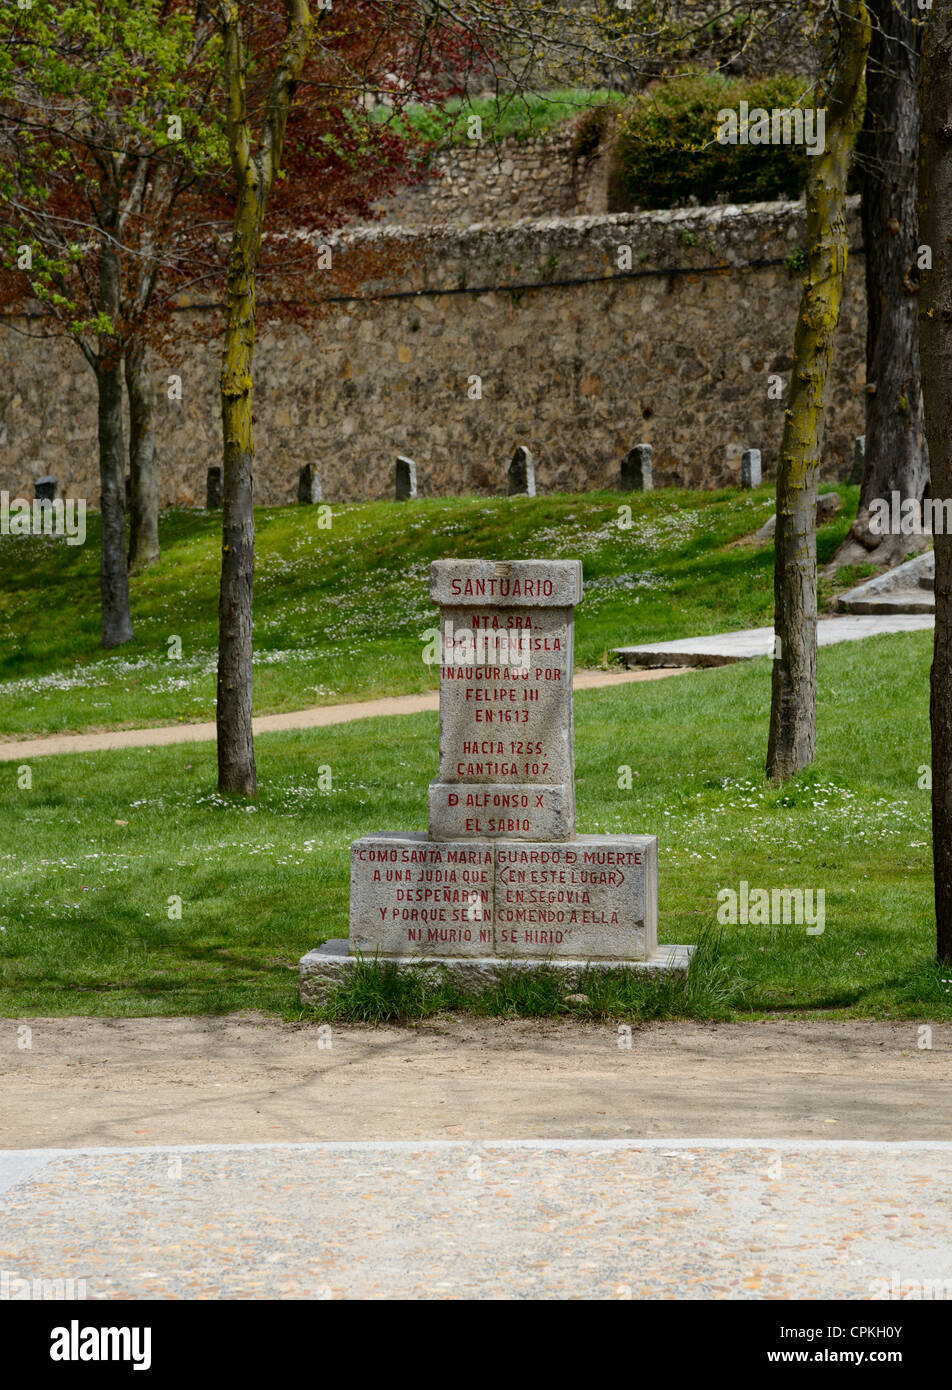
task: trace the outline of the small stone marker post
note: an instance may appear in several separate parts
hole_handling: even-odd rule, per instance
[[[574,607],[581,599],[581,564],[577,561],[523,561],[441,560],[430,566],[431,599],[440,609],[440,738],[438,774],[429,789],[429,834],[386,832],[364,836],[351,845],[350,935],[309,952],[301,961],[301,998],[306,1003],[319,1001],[331,983],[345,977],[359,955],[395,961],[398,968],[438,966],[468,988],[489,985],[509,969],[557,968],[570,989],[588,966],[599,969],[687,970],[693,947],[657,945],[657,838],[649,834],[578,835],[575,820],[573,698]]]
[[[866,444],[866,435],[856,437],[854,444],[853,464],[850,479],[850,483],[854,485],[862,485],[865,468]]]
[[[417,467],[415,461],[403,456],[398,456],[396,461],[395,474],[395,499],[400,502],[417,498]]]
[[[301,470],[299,477],[298,502],[302,504],[319,504],[323,501],[321,477],[312,464],[307,464]]]
[[[653,490],[652,449],[651,444],[640,444],[633,447],[622,459],[620,474],[620,487],[622,491],[644,490]]]
[[[533,455],[527,447],[519,445],[516,449],[509,466],[508,475],[508,496],[525,495],[531,497],[536,497],[535,475]]]
[[[58,484],[57,477],[50,475],[36,479],[34,486],[34,500],[56,501]]]
[[[520,839],[559,839],[575,834],[573,721],[574,607],[581,599],[581,562],[519,562],[504,566],[488,561],[442,561],[431,566],[431,600],[439,606],[443,656],[440,687],[440,768],[429,790],[429,831],[436,839],[504,834]],[[486,744],[503,746],[510,751],[486,757]],[[528,750],[517,756],[516,744]]]
[[[212,510],[220,508],[222,504],[222,469],[220,465],[208,467],[206,481],[206,510]]]
[[[754,488],[760,486],[762,481],[761,452],[758,448],[743,451],[741,458],[741,486],[745,488]]]

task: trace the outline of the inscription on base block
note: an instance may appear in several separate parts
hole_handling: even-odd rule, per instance
[[[423,834],[386,834],[364,837],[351,845],[350,947],[365,954],[406,955],[484,956],[493,953],[492,901],[494,861],[491,846],[465,842],[433,842]]]

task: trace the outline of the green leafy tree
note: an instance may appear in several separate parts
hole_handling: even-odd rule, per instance
[[[195,196],[202,178],[225,158],[217,88],[219,36],[213,22],[194,6],[169,0],[33,0],[25,9],[6,4],[0,12],[0,252],[5,302],[43,310],[41,333],[67,335],[81,351],[97,380],[101,531],[102,646],[113,647],[131,640],[125,501],[122,402],[123,357],[130,389],[133,477],[156,493],[147,330],[157,284],[165,271],[186,260],[195,232]],[[147,562],[158,541],[152,534],[157,509],[149,506],[145,533],[133,526],[133,554]]]

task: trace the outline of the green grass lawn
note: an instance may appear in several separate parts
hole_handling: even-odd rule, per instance
[[[928,675],[932,637],[925,633],[872,639],[819,652],[818,762],[781,790],[763,781],[771,664],[765,659],[576,697],[578,825],[583,832],[655,832],[660,840],[660,933],[663,941],[705,942],[686,987],[633,980],[590,982],[588,1011],[622,1020],[661,1016],[737,1018],[821,1012],[828,1016],[952,1018],[952,987],[934,961],[928,792],[918,789],[919,766],[928,762]],[[31,789],[19,789],[16,765],[0,768],[1,1013],[133,1015],[216,1012],[253,1007],[297,1017],[297,959],[325,938],[346,935],[350,840],[369,831],[425,829],[426,787],[437,767],[437,716],[425,714],[259,738],[260,796],[250,805],[216,795],[213,744],[34,759]],[[735,624],[744,616],[765,618],[764,557],[745,558],[759,589],[723,548],[724,536],[770,510],[765,495],[710,503],[715,522],[669,570],[667,626],[651,589],[628,595],[611,620],[591,610],[581,644],[590,660],[607,641]],[[555,981],[503,987],[477,1002],[366,976],[328,1010],[331,1015],[375,1017],[425,1013],[450,1003],[492,1012],[526,1013],[564,1010]],[[802,928],[722,927],[712,933],[720,887],[755,886],[825,889],[827,926],[820,937]],[[181,517],[178,551],[194,558],[191,581],[164,572],[149,581],[156,614],[171,595],[210,584],[209,522]],[[309,600],[297,610],[294,566],[285,584],[276,561],[265,563],[265,597],[276,644],[291,646],[299,624],[318,620]],[[391,508],[353,509],[367,527],[362,573],[374,574],[395,542]],[[442,503],[404,513],[412,540],[403,571],[447,546],[434,529]],[[604,524],[608,499],[546,500],[565,533]],[[290,511],[265,516],[263,535],[307,537],[307,517]],[[689,504],[683,496],[640,503],[652,520]],[[421,611],[398,632],[409,674]],[[365,656],[337,668],[353,675],[388,650],[385,632]],[[300,566],[317,565],[329,585],[327,558],[302,540]],[[486,532],[495,531],[503,505],[458,503],[484,515]],[[583,553],[597,575],[615,572],[600,549]],[[686,578],[706,555],[708,580],[692,592]],[[618,767],[627,763],[635,774],[630,792],[618,788]],[[397,592],[410,605],[422,580],[416,575]],[[287,629],[276,632],[281,606],[296,609]],[[54,644],[35,633],[37,663]],[[318,768],[331,767],[333,788],[321,790]],[[515,530],[529,510],[521,505],[508,510]],[[393,688],[386,661],[382,660],[378,688]],[[391,615],[396,595],[388,591],[379,613]],[[522,553],[526,540],[516,535],[507,553]],[[339,638],[362,651],[363,634]],[[167,915],[180,897],[181,919]]]
[[[437,672],[423,664],[421,635],[437,618],[427,599],[429,562],[442,557],[582,558],[587,596],[577,613],[576,660],[581,667],[601,664],[607,650],[619,645],[764,625],[772,621],[773,544],[756,549],[731,544],[758,527],[774,510],[773,488],[768,485],[753,492],[660,490],[646,494],[607,492],[508,499],[471,497],[333,506],[330,528],[320,529],[318,508],[294,506],[257,511],[257,568],[255,594],[255,711],[261,714],[436,687]],[[90,514],[87,543],[78,548],[50,538],[0,537],[0,737],[214,719],[220,517],[194,510],[162,514],[160,565],[132,579],[133,642],[107,653],[99,644],[99,517]],[[831,557],[855,510],[858,488],[840,487],[846,506],[819,535],[820,563]],[[621,506],[631,506],[631,527],[619,529]],[[170,638],[180,638],[182,659],[170,659]]]
[[[482,140],[523,139],[540,135],[592,107],[626,100],[622,94],[604,89],[564,89],[538,93],[510,93],[488,98],[453,98],[435,105],[410,104],[397,116],[384,106],[378,106],[372,114],[378,123],[390,122],[400,131],[411,131],[426,140],[440,145],[469,143],[468,117],[475,115],[482,121]]]

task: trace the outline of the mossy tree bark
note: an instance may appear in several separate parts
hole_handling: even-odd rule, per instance
[[[257,790],[252,721],[253,600],[254,559],[252,370],[256,328],[255,317],[256,278],[267,200],[281,164],[290,107],[314,38],[314,23],[306,0],[285,0],[286,31],[268,91],[260,139],[254,144],[245,97],[248,63],[238,2],[226,0],[222,13],[224,59],[227,94],[227,134],[236,189],[236,203],[226,285],[226,322],[220,383],[223,432],[223,532],[219,616],[219,648],[216,715],[219,790],[250,796]]]
[[[99,336],[98,353],[90,357],[97,378],[101,524],[102,528],[100,582],[102,604],[101,619],[101,646],[110,648],[124,644],[133,638],[130,608],[126,545],[125,472],[122,409],[122,351],[120,342],[111,332]],[[114,324],[119,315],[120,285],[120,267],[115,249],[114,222],[103,229],[100,269],[100,295],[103,308]]]
[[[808,159],[806,272],[795,334],[794,359],[777,475],[777,519],[775,549],[775,631],[779,643],[774,654],[767,773],[776,782],[785,781],[814,760],[816,735],[816,635],[817,616],[816,499],[826,397],[847,260],[846,189],[854,134],[855,108],[869,45],[870,29],[865,0],[841,0],[826,17],[823,72],[816,98],[818,108],[825,108],[825,149]]]
[[[924,273],[920,302],[920,344],[923,390],[933,495],[944,500],[952,497],[952,187],[952,14],[947,4],[926,18],[920,91],[921,125],[919,172],[919,221],[921,242],[932,250],[932,270]],[[952,535],[937,533],[934,538],[935,562],[935,626],[930,703],[932,743],[932,803],[934,874],[938,958],[952,965]]]
[[[125,461],[123,440],[121,359],[117,355],[104,355],[96,364],[98,433],[100,481],[100,504],[102,527],[100,583],[102,604],[101,617],[101,645],[107,649],[129,642],[133,636],[130,609],[128,571],[126,554]]]
[[[144,341],[134,340],[127,345],[125,357],[126,386],[129,405],[130,442],[129,447],[131,498],[129,536],[129,570],[142,570],[157,562],[160,553],[158,527],[159,487],[155,440],[155,388],[150,347]]]

